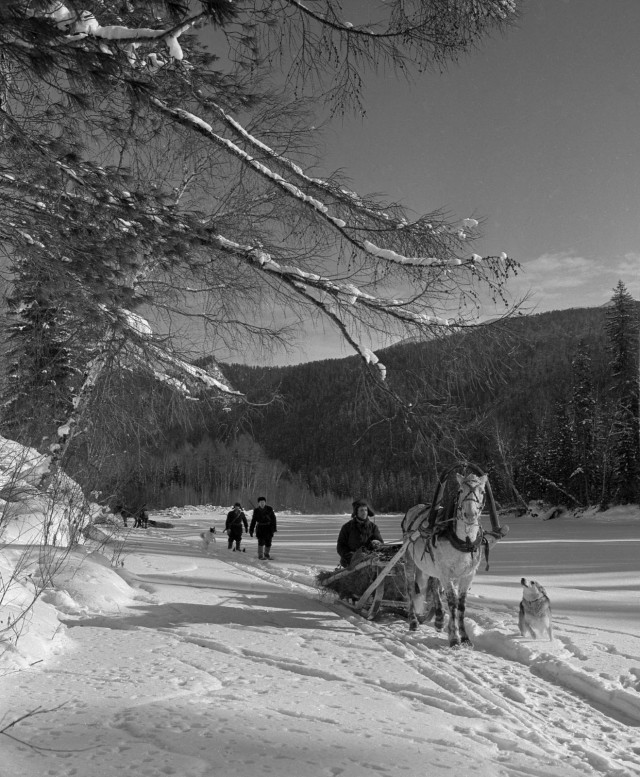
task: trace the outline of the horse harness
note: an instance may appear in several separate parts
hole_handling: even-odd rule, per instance
[[[438,508],[434,505],[429,509],[421,512],[413,521],[415,527],[417,518],[421,519],[414,532],[419,532],[419,536],[425,540],[425,548],[422,556],[428,551],[433,563],[435,563],[433,549],[441,538],[449,542],[454,549],[460,552],[469,553],[473,556],[483,547],[486,562],[485,571],[489,569],[489,542],[482,526],[478,523],[478,533],[476,539],[472,541],[467,536],[464,541],[458,537],[454,529],[453,525],[457,518],[453,515],[440,521],[435,520],[435,514]],[[457,512],[460,512],[465,501],[477,501],[480,505],[480,511],[485,502],[483,498],[482,503],[473,490],[465,499],[457,505]],[[412,542],[416,541],[417,537],[413,537]]]

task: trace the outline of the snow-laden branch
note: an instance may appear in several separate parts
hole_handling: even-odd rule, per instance
[[[366,255],[395,265],[438,268],[463,264],[462,259],[450,255],[450,250],[441,244],[443,256],[406,254],[368,239],[361,239],[356,231],[363,230],[363,224],[347,224],[342,213],[330,213],[331,209],[341,204],[357,215],[382,222],[387,232],[393,234],[393,230],[407,230],[409,240],[415,241],[430,237],[437,243],[443,230],[455,232],[461,241],[466,237],[465,231],[421,222],[411,225],[403,218],[395,218],[383,210],[367,205],[356,193],[309,175],[297,164],[275,151],[250,133],[214,101],[200,96],[204,103],[216,112],[219,118],[252,149],[292,173],[295,180],[289,180],[270,166],[229,139],[218,134],[207,121],[185,109],[171,106],[154,94],[151,87],[147,87],[149,103],[164,114],[204,136],[251,168],[263,178],[297,200],[337,231],[340,237]],[[75,35],[131,44],[165,40],[172,51],[173,58],[183,58],[177,37],[206,17],[206,13],[195,14],[169,29],[135,28],[118,25],[101,25],[92,12],[72,10],[63,2],[54,0],[40,14],[73,32],[64,38],[70,40]],[[492,0],[491,6],[511,7],[514,0]],[[307,193],[310,188],[329,196],[333,203],[327,204],[322,197]],[[303,4],[295,2],[300,10],[309,11]],[[469,262],[479,262],[479,257],[475,255]]]
[[[217,134],[209,123],[192,113],[182,108],[172,108],[156,97],[150,96],[148,101],[161,112],[171,117],[179,123],[201,134],[249,166],[262,177],[294,197],[309,207],[339,230],[348,241],[361,248],[361,244],[344,231],[346,224],[342,219],[329,214],[329,208],[317,198],[307,195],[297,186],[293,184],[241,148],[232,141]]]
[[[181,34],[188,30],[207,17],[207,13],[201,13],[187,19],[168,29],[140,28],[131,28],[121,25],[101,25],[93,12],[85,10],[81,11],[71,10],[63,3],[54,0],[46,10],[42,11],[39,15],[52,21],[59,27],[70,30],[64,37],[64,42],[71,43],[83,40],[89,37],[102,41],[131,44],[163,41],[167,46],[170,58],[179,61],[183,60],[184,54],[178,40]]]
[[[389,249],[382,248],[368,240],[360,240],[348,232],[346,223],[342,218],[329,214],[329,207],[316,197],[310,196],[295,184],[289,181],[227,138],[221,136],[215,132],[209,123],[192,113],[182,108],[172,108],[155,96],[149,96],[149,102],[164,114],[170,116],[179,123],[201,134],[249,166],[262,177],[294,198],[303,205],[311,209],[334,228],[351,244],[370,256],[400,265],[444,267],[464,264],[459,258],[440,259],[432,257],[405,256]],[[265,151],[270,150],[265,145],[245,131],[242,137],[251,138],[254,146]],[[289,167],[299,175],[305,173],[287,159]],[[465,219],[468,228],[472,228],[471,221],[477,226],[477,220]],[[282,162],[284,158],[271,152],[272,157]],[[465,234],[458,230],[460,238]],[[236,128],[240,126],[236,121]]]
[[[152,328],[147,320],[138,314],[120,307],[116,312],[108,311],[112,320],[117,321],[116,327],[119,334],[123,332],[127,334],[128,345],[127,350],[141,366],[147,366],[157,379],[180,389],[181,393],[190,394],[185,381],[197,382],[207,389],[214,390],[223,394],[236,397],[243,396],[241,392],[232,389],[224,379],[222,373],[218,370],[218,377],[211,375],[209,371],[199,368],[172,354],[165,348],[154,341]],[[152,365],[150,357],[154,357],[158,362],[175,370],[179,374],[177,378]]]
[[[297,293],[315,306],[339,328],[343,336],[367,364],[375,365],[384,381],[386,374],[386,368],[372,351],[351,336],[342,319],[336,312],[336,306],[341,307],[360,305],[374,313],[381,314],[404,324],[425,327],[431,330],[454,327],[453,322],[435,315],[431,315],[410,309],[408,300],[400,299],[385,299],[369,294],[352,283],[335,281],[327,277],[305,271],[298,267],[278,263],[262,248],[241,244],[218,234],[210,237],[211,245],[246,261],[266,272],[278,277],[281,281],[295,289]],[[310,289],[321,292],[320,296],[312,294]]]
[[[365,213],[373,219],[383,222],[385,226],[398,229],[405,228],[409,223],[405,220],[394,219],[387,213],[367,206],[358,194],[343,187],[337,188],[328,181],[317,177],[307,175],[299,165],[276,151],[246,130],[236,119],[231,116],[220,106],[212,101],[207,101],[207,106],[213,108],[224,123],[246,142],[259,151],[290,170],[306,184],[319,189],[337,199],[345,201],[349,205]]]
[[[367,205],[358,194],[343,187],[337,187],[325,179],[309,175],[296,163],[279,153],[246,130],[240,122],[230,115],[219,105],[209,99],[206,103],[208,107],[214,109],[221,120],[244,141],[252,147],[289,170],[308,186],[313,187],[366,215],[373,220],[382,223],[386,230],[400,230],[410,228],[410,223],[404,218],[395,218],[383,210],[378,210]],[[448,263],[434,258],[404,257],[393,251],[379,248],[369,241],[363,241],[364,248],[373,255],[403,264],[413,264],[417,266],[440,265]],[[464,218],[461,227],[451,228],[462,241],[468,237],[467,232],[475,230],[480,224],[476,219]],[[427,230],[435,239],[442,231],[442,226],[434,227],[430,224],[421,224],[421,228]],[[450,264],[460,264],[453,259]]]
[[[372,365],[376,367],[379,379],[384,382],[386,379],[386,367],[370,349],[362,344],[353,337],[342,319],[335,311],[330,303],[329,304],[323,299],[319,299],[309,294],[304,284],[297,280],[289,277],[283,277],[284,282],[293,287],[306,296],[308,300],[320,310],[322,314],[332,321],[343,337],[352,347],[355,352],[359,355],[368,366]]]
[[[146,342],[145,347],[164,364],[168,364],[193,381],[201,383],[205,388],[212,389],[224,394],[237,397],[244,396],[241,392],[233,389],[226,383],[212,376],[205,370],[195,366],[171,354],[165,349],[157,345],[153,345]]]
[[[240,244],[221,235],[214,235],[211,239],[212,244],[223,250],[244,258],[264,271],[290,281],[296,281],[296,288],[301,291],[308,286],[342,300],[342,304],[354,305],[359,303],[377,312],[384,313],[403,322],[422,325],[450,326],[450,322],[445,319],[410,310],[408,300],[396,298],[385,299],[369,294],[352,283],[335,281],[325,276],[305,271],[293,265],[280,264],[261,248]]]

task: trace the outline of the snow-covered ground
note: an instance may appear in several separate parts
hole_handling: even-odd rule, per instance
[[[2,727],[31,711],[36,713],[10,728],[2,738],[1,776],[19,777],[165,777],[250,777],[264,775],[319,777],[501,775],[510,777],[602,775],[618,777],[640,775],[640,509],[624,508],[597,515],[543,521],[532,518],[510,519],[510,534],[492,550],[490,570],[477,575],[466,610],[475,650],[450,650],[446,637],[428,625],[411,634],[404,621],[387,614],[376,624],[364,620],[313,587],[317,570],[336,566],[335,539],[345,516],[319,517],[280,514],[271,563],[257,561],[255,540],[246,539],[247,553],[228,552],[224,534],[205,554],[198,535],[205,528],[223,525],[223,509],[201,507],[150,515],[174,527],[120,530],[105,554],[89,554],[89,546],[75,552],[32,612],[27,634],[1,658],[0,695]],[[552,599],[555,641],[523,639],[516,628],[521,576],[540,580]],[[385,540],[398,539],[399,516],[378,517]]]

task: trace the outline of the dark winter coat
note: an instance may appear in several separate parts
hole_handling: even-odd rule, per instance
[[[225,531],[232,535],[241,535],[243,526],[245,531],[248,531],[248,522],[245,513],[242,511],[237,512],[235,510],[231,510],[227,515],[225,526]]]
[[[340,531],[337,543],[337,551],[343,563],[347,565],[354,552],[363,548],[369,550],[373,548],[371,543],[375,540],[383,542],[381,534],[377,525],[367,518],[363,523],[355,518],[353,518],[343,525]]]
[[[255,529],[257,539],[271,538],[277,530],[277,523],[276,516],[271,506],[267,505],[263,507],[256,507],[253,511],[249,532],[252,537]]]

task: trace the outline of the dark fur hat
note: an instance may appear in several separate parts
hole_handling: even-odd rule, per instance
[[[352,503],[353,511],[353,516],[355,517],[357,513],[358,507],[366,507],[367,511],[368,517],[373,517],[375,514],[366,501],[362,499],[357,499]]]

